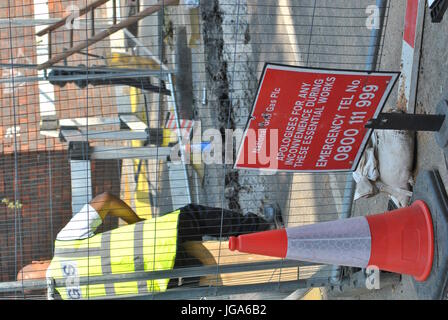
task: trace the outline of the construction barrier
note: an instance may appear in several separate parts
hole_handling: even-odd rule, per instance
[[[229,243],[230,250],[310,262],[348,266],[364,268],[371,266],[377,267],[382,270],[414,276],[417,281],[424,281],[428,278],[432,266],[434,251],[434,238],[431,214],[426,204],[422,201],[417,201],[409,207],[382,214],[365,217],[360,217],[304,226],[231,237]]]

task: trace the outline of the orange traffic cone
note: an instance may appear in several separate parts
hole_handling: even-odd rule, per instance
[[[297,227],[262,232],[231,237],[229,243],[230,250],[263,255],[310,262],[337,265],[365,268],[369,266],[376,266],[381,270],[414,276],[417,281],[424,281],[429,277],[432,266],[434,251],[434,238],[431,214],[426,204],[419,200],[409,207],[373,216],[352,218]]]

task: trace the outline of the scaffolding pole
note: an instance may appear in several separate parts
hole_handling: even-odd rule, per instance
[[[125,282],[142,280],[175,279],[180,277],[185,278],[233,273],[245,272],[252,271],[269,270],[280,268],[287,268],[308,266],[315,265],[310,263],[291,260],[279,260],[273,261],[251,263],[228,265],[221,266],[218,273],[215,265],[198,267],[184,268],[147,272],[138,272],[123,274],[111,274],[100,276],[96,276],[80,277],[79,282],[80,285],[90,285],[110,283]],[[47,280],[43,279],[41,280],[29,280],[0,283],[0,293],[12,292],[20,290],[35,289],[47,289]],[[54,287],[66,287],[66,281],[62,279],[54,279]]]
[[[206,297],[214,297],[254,293],[267,292],[281,292],[288,294],[298,289],[308,289],[311,287],[324,287],[330,285],[329,280],[324,278],[322,281],[317,283],[316,280],[300,280],[280,282],[265,283],[248,285],[223,286],[219,287],[209,287],[186,289],[173,289],[162,293],[146,295],[121,297],[117,297],[114,299],[127,300],[149,300],[190,299]]]
[[[101,74],[79,75],[63,76],[41,77],[37,76],[33,77],[21,76],[12,78],[0,79],[0,83],[33,83],[37,81],[65,82],[69,82],[83,80],[87,81],[97,79],[110,79],[108,80],[117,79],[125,79],[146,78],[150,76],[154,76],[155,77],[160,75],[160,72],[156,71],[143,71],[141,72],[129,72],[117,73]]]
[[[40,70],[49,68],[53,65],[86,48],[104,39],[112,34],[130,26],[135,23],[147,16],[156,12],[160,10],[165,6],[172,5],[178,2],[178,0],[165,0],[158,3],[115,25],[114,25],[107,29],[86,40],[76,46],[69,49],[62,53],[56,55],[44,63],[39,65],[37,69]]]

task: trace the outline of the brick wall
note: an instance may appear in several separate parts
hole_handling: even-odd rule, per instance
[[[12,155],[3,155],[0,159],[0,200],[7,199],[13,204],[16,198],[22,207],[16,210],[8,207],[6,201],[0,204],[0,281],[10,281],[14,279],[15,271],[34,260],[44,260],[51,257],[53,243],[56,235],[72,216],[71,203],[70,181],[67,173],[70,169],[66,152],[43,152],[23,153],[16,157]],[[92,162],[92,173],[93,195],[108,191],[119,196],[119,184],[121,163],[117,161],[110,161],[98,160]],[[99,232],[117,227],[117,219],[107,218]]]
[[[15,157],[11,155],[3,155],[0,159],[0,192],[2,199],[8,199],[13,203],[15,198],[22,205],[21,209],[8,208],[6,203],[0,204],[0,280],[5,281],[13,280],[16,271],[33,260],[48,259],[52,252],[52,244],[55,236],[68,220],[71,215],[71,194],[66,179],[66,173],[69,168],[68,160],[65,152],[53,152],[49,153],[35,152],[33,153],[23,153]]]

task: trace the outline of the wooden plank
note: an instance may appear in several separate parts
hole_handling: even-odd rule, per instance
[[[70,160],[71,180],[72,207],[72,212],[74,216],[86,203],[91,202],[92,196],[91,168],[91,164],[89,160]]]
[[[160,159],[165,160],[171,153],[171,148],[167,147],[142,147],[138,148],[134,147],[133,148],[120,146],[99,146],[91,148],[90,159],[114,160],[119,159]]]
[[[138,116],[134,115],[119,115],[120,119],[132,130],[135,131],[145,131],[147,127],[147,126]],[[131,104],[134,105],[134,103]]]
[[[77,130],[64,130],[66,129],[60,131],[60,132],[64,139],[69,142],[74,141],[87,141],[86,137],[79,131]]]
[[[118,117],[81,117],[83,118],[64,119],[60,119],[59,122],[59,126],[78,127],[89,126],[110,125],[119,125],[120,121]]]
[[[322,293],[323,292],[319,289],[321,288],[314,288],[312,289],[306,293],[306,295],[302,298],[299,300],[323,300]]]
[[[192,241],[184,244],[184,247],[188,253],[198,259],[205,265],[223,265],[243,263],[251,263],[266,261],[274,261],[278,260],[280,265],[281,259],[257,255],[232,252],[228,249],[228,242],[210,241],[200,242]],[[243,285],[272,282],[298,280],[299,276],[298,267],[292,268],[280,268],[276,269],[224,274],[207,276],[200,278],[200,286],[210,286],[223,285],[227,286],[236,285]]]

